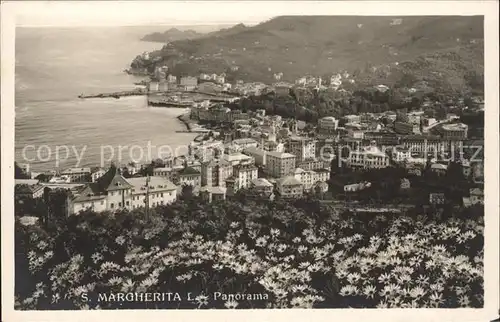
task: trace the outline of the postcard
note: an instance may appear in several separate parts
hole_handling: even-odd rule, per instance
[[[491,321],[499,317],[498,87],[498,1],[447,1],[203,2],[119,1],[89,2],[6,2],[2,2],[2,311],[6,321],[133,320],[143,319],[280,321],[374,319],[384,321],[434,320],[451,321]]]

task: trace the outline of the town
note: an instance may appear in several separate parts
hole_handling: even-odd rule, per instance
[[[468,206],[483,202],[483,126],[481,120],[485,102],[479,97],[470,98],[466,107],[463,97],[458,99],[451,112],[429,115],[424,108],[436,106],[427,99],[420,108],[402,109],[334,116],[323,116],[312,122],[275,114],[269,114],[270,110],[261,106],[244,108],[237,102],[264,95],[290,95],[291,90],[309,90],[317,94],[323,91],[346,92],[340,88],[343,83],[352,84],[356,81],[346,72],[333,75],[326,86],[321,77],[303,76],[293,84],[282,81],[283,73],[275,73],[276,84],[246,83],[237,79],[233,84],[227,82],[225,73],[178,77],[168,73],[168,66],[158,67],[147,85],[149,105],[163,107],[190,107],[190,112],[181,118],[191,131],[201,132],[190,145],[188,155],[151,160],[144,164],[112,164],[107,168],[70,168],[59,172],[39,173],[30,172],[28,164],[19,164],[24,179],[16,178],[16,200],[43,198],[45,189],[62,189],[68,192],[64,207],[67,215],[76,214],[89,209],[97,212],[160,206],[170,204],[187,191],[209,202],[224,200],[246,190],[254,198],[301,198],[311,195],[343,207],[358,203],[357,209],[371,209],[366,204],[371,200],[370,206],[378,211],[388,204],[395,205],[396,210],[408,205],[452,203],[456,206]],[[460,185],[460,194],[449,194],[450,182],[441,179],[454,175],[454,188]],[[375,84],[371,90],[382,94],[391,90],[383,84]],[[415,93],[420,89],[410,88],[408,93]]]

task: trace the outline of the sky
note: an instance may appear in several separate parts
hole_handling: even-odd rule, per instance
[[[266,11],[256,10],[254,2],[242,3],[230,1],[223,1],[218,4],[213,2],[187,2],[133,1],[73,1],[69,2],[49,1],[29,1],[17,4],[16,25],[21,26],[115,26],[142,25],[157,25],[236,24],[241,23],[253,25],[271,18],[279,14],[275,9],[276,15],[270,14]]]
[[[2,10],[7,3],[7,8],[15,10],[16,26],[113,26],[148,25],[183,25],[232,24],[243,23],[249,25],[257,24],[276,16],[287,15],[387,15],[470,14],[475,9],[479,11],[481,2],[473,1],[465,1],[455,2],[451,7],[449,1],[374,1],[368,0],[356,1],[246,1],[222,0],[224,1],[3,1]]]

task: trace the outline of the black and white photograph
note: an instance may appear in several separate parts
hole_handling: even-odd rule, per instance
[[[478,1],[474,11],[459,13],[460,1],[435,1],[442,12],[426,4],[428,10],[397,14],[375,1],[358,1],[360,10],[369,5],[375,10],[340,12],[344,1],[310,5],[306,2],[265,2],[161,2],[47,2],[31,3],[32,10],[16,11],[11,50],[2,44],[2,236],[8,231],[12,239],[2,239],[2,254],[8,247],[13,298],[7,309],[13,312],[105,310],[191,310],[344,309],[488,309],[490,321],[498,317],[498,212],[498,79],[486,76],[498,72],[487,53],[488,41],[498,54],[498,39],[486,38],[487,30],[498,29],[498,1]],[[4,92],[7,69],[12,72],[12,91]],[[8,64],[4,58],[5,50],[13,54]]]

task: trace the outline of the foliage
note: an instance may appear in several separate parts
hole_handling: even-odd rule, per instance
[[[152,209],[149,221],[145,220],[144,209],[114,213],[98,213],[88,212],[66,218],[55,230],[48,231],[35,226],[24,226],[16,221],[16,295],[19,309],[198,308],[251,308],[326,307],[333,308],[362,307],[481,307],[483,302],[483,209],[457,210],[437,218],[410,210],[405,216],[341,213],[309,197],[291,202],[279,200],[271,202],[243,198],[222,202],[205,203],[195,197]],[[98,292],[178,292],[183,296],[181,301],[139,302],[98,302]],[[267,294],[267,299],[254,301],[213,298],[215,292],[226,293]],[[187,300],[186,293],[191,291],[193,300]],[[84,301],[85,295],[92,301]]]

